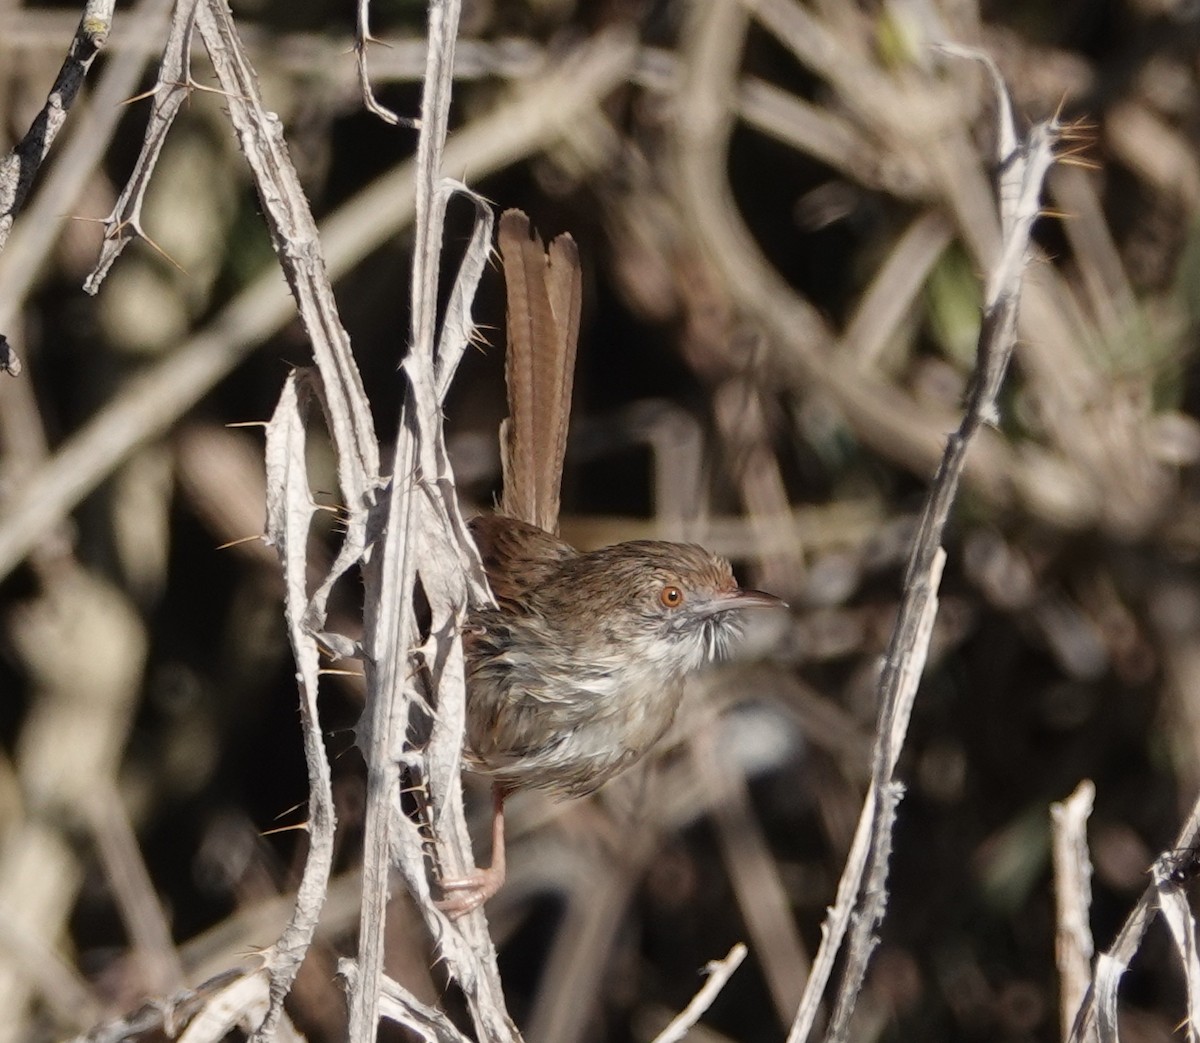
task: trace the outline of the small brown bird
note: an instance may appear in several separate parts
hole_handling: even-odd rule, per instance
[[[467,759],[471,768],[494,779],[493,866],[458,880],[442,880],[445,910],[457,916],[479,905],[498,890],[504,875],[503,802],[511,790],[536,787],[557,796],[584,796],[645,757],[674,720],[687,675],[721,657],[741,629],[743,609],[782,605],[773,595],[737,587],[729,562],[695,545],[641,539],[582,553],[554,535],[578,321],[579,269],[573,242],[563,235],[552,242],[548,259],[539,241],[531,240],[526,216],[509,210],[502,218],[499,238],[509,292],[507,376],[511,416],[502,429],[504,492],[499,514],[477,517],[470,523],[497,605],[472,612],[465,636],[467,663]]]
[[[772,595],[739,588],[726,561],[696,545],[644,540],[625,542],[584,554],[533,526],[497,516],[475,518],[471,526],[500,607],[474,612],[467,640],[468,676],[467,755],[473,766],[507,789],[539,788],[560,796],[584,796],[641,759],[663,735],[675,717],[686,675],[721,657],[740,630],[742,609],[779,605]]]

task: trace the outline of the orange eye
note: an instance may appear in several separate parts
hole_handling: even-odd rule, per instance
[[[660,591],[659,600],[663,606],[669,608],[675,608],[682,604],[685,596],[679,587],[672,585],[667,585]]]

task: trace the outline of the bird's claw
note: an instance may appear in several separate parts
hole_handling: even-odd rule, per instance
[[[451,919],[456,920],[480,907],[498,892],[503,883],[504,873],[493,867],[478,869],[461,877],[438,881],[443,897],[435,902],[436,907]]]

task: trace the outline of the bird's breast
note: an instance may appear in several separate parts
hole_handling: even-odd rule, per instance
[[[525,627],[498,614],[483,625],[468,644],[468,754],[473,766],[509,786],[542,788],[560,795],[579,796],[593,791],[609,779],[641,760],[669,728],[682,697],[683,677],[666,674],[626,648],[615,655],[582,655],[557,648],[535,626]]]

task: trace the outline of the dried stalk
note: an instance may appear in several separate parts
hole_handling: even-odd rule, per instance
[[[355,41],[356,65],[359,82],[360,94],[365,108],[385,122],[394,126],[412,126],[414,121],[400,118],[395,112],[378,102],[371,85],[367,59],[367,50],[369,45],[375,38],[371,35],[369,15],[370,4],[368,0],[358,0],[357,7]]]
[[[392,979],[385,976],[382,981],[382,991],[380,999],[380,1010],[382,1017],[395,1022],[430,1043],[470,1043],[469,1039],[460,1032],[445,1013],[423,1003]],[[345,975],[352,973],[352,961],[344,961],[340,972]]]
[[[270,1039],[285,999],[312,940],[327,892],[332,859],[335,824],[331,781],[317,709],[319,681],[319,650],[312,632],[305,622],[309,607],[306,585],[308,571],[307,548],[312,518],[316,511],[308,485],[305,451],[306,412],[304,392],[311,382],[294,373],[288,380],[267,431],[265,459],[267,475],[267,537],[279,553],[285,580],[285,615],[295,663],[309,788],[307,828],[310,838],[303,874],[290,919],[267,957],[266,967],[271,977],[270,1003],[254,1037],[262,1042]]]
[[[136,379],[62,445],[30,479],[6,495],[0,509],[0,576],[6,575],[59,522],[141,444],[163,432],[266,339],[294,316],[294,302],[280,289],[275,272],[268,272],[240,293],[203,328],[168,357]],[[537,152],[558,139],[566,125],[593,106],[627,76],[635,54],[630,41],[621,34],[601,36],[570,53],[511,100],[454,134],[447,142],[443,166],[450,170],[470,169],[477,177]],[[320,231],[329,277],[334,280],[412,221],[414,165],[407,161],[382,177],[326,221]]]
[[[151,93],[153,99],[149,122],[134,170],[110,213],[104,220],[104,241],[96,267],[83,284],[87,293],[96,294],[107,273],[128,242],[136,236],[150,241],[141,226],[141,214],[144,198],[167,135],[178,111],[195,86],[191,78],[190,67],[196,0],[177,0],[161,58],[156,83]]]
[[[1068,1038],[1077,1012],[1085,995],[1090,977],[1089,969],[1094,951],[1089,923],[1092,869],[1087,847],[1086,826],[1093,807],[1095,786],[1085,779],[1065,802],[1051,804],[1057,933],[1056,938],[1056,962],[1059,974],[1060,1016],[1063,1041]]]
[[[17,313],[59,232],[61,215],[68,212],[108,146],[121,113],[119,104],[134,89],[147,55],[125,49],[112,58],[93,93],[91,107],[41,187],[15,236],[6,245],[11,226],[54,136],[38,139],[38,133],[60,124],[67,114],[57,89],[78,72],[81,82],[66,93],[74,97],[90,64],[80,67],[76,59],[91,46],[98,47],[108,40],[99,38],[105,10],[111,13],[113,3],[87,5],[66,63],[45,108],[25,138],[0,165],[0,212],[7,210],[0,222],[0,327],[4,329]],[[130,30],[135,25],[157,31],[170,0],[142,0],[122,25]],[[0,367],[17,376],[22,368],[19,358],[0,333]],[[44,148],[41,158],[22,151],[35,150],[39,139]],[[80,34],[94,34],[93,44],[81,42]]]
[[[709,961],[704,971],[708,978],[706,982],[684,1009],[664,1030],[655,1037],[652,1043],[679,1043],[713,1002],[725,984],[743,961],[748,951],[745,945],[737,943],[722,960]]]
[[[491,238],[490,214],[482,207],[451,301],[440,340],[435,344],[436,301],[445,207],[451,189],[442,178],[459,4],[434,0],[429,9],[427,66],[416,161],[416,234],[412,281],[411,346],[402,366],[409,386],[395,449],[392,483],[374,530],[385,534],[365,564],[366,617],[363,643],[369,700],[359,732],[368,775],[359,953],[350,993],[350,1039],[374,1040],[379,1014],[389,873],[397,867],[417,901],[442,958],[463,992],[479,1039],[500,1041],[520,1038],[504,1007],[495,958],[481,910],[452,925],[431,902],[422,832],[400,808],[401,768],[428,784],[432,839],[442,870],[457,875],[473,864],[461,799],[460,764],[465,708],[465,674],[460,632],[468,597],[487,599],[486,583],[459,513],[442,434],[440,404],[450,376],[474,332],[467,306],[483,268]],[[413,596],[418,577],[431,615],[428,640],[417,648]]]
[[[310,339],[323,380],[320,391],[326,419],[337,453],[339,483],[347,505],[346,537],[332,571],[349,566],[365,545],[365,514],[378,479],[378,453],[365,394],[342,327],[321,253],[318,232],[273,113],[267,112],[225,0],[200,0],[195,7],[195,21],[227,100],[230,116],[256,181],[275,250]],[[323,614],[323,600],[308,601],[305,591],[307,535],[313,509],[303,469],[303,418],[291,381],[268,433],[268,533],[282,556],[287,582],[286,614],[299,676],[301,715],[310,788],[307,826],[310,842],[294,912],[286,929],[267,955],[265,967],[270,977],[270,1002],[255,1038],[269,1040],[313,935],[326,892],[332,859],[335,821],[330,776],[317,712],[318,652],[313,630]],[[147,148],[155,149],[159,124],[152,124]]]
[[[217,1002],[217,996],[231,987],[247,980],[239,970],[222,972],[193,989],[180,990],[169,996],[148,1002],[130,1014],[95,1025],[86,1033],[75,1037],[70,1043],[125,1043],[156,1033],[170,1036],[178,1032],[178,1026],[186,1024]],[[242,986],[265,996],[265,984],[261,978],[252,978],[250,986]]]
[[[67,56],[44,105],[23,138],[0,164],[0,251],[6,243],[17,213],[22,206],[36,175],[56,138],[96,56],[107,40],[111,27],[115,0],[88,0]]]
[[[850,917],[840,904],[847,895],[859,896],[850,933],[848,954],[827,1039],[844,1040],[875,940],[874,930],[886,911],[886,882],[895,804],[902,791],[893,777],[929,644],[945,552],[940,546],[974,434],[996,417],[996,400],[1014,344],[1022,276],[1029,252],[1029,234],[1038,215],[1041,186],[1052,161],[1057,128],[1053,122],[1035,125],[1025,142],[1017,141],[1008,95],[988,58],[978,52],[946,47],[950,53],[982,60],[993,75],[998,107],[999,204],[1003,241],[988,282],[974,378],[963,421],[949,440],[928,497],[906,573],[902,600],[879,682],[879,713],[871,787],[864,805],[855,846],[839,886],[839,901],[828,917],[820,949],[788,1042],[798,1043],[810,1034],[826,979]],[[869,844],[859,844],[869,820]]]
[[[1182,885],[1194,874],[1200,845],[1200,802],[1198,798],[1172,849],[1162,853],[1153,866],[1153,881],[1146,889],[1122,926],[1111,946],[1097,958],[1091,982],[1075,1017],[1068,1043],[1082,1043],[1086,1040],[1098,1039],[1104,1043],[1115,1043],[1118,1039],[1118,989],[1120,980],[1140,947],[1146,931],[1158,911],[1164,912],[1177,944],[1188,987],[1188,1015],[1189,1037],[1194,1039],[1200,1028],[1200,1013],[1197,1009],[1200,995],[1200,971],[1196,966],[1194,926],[1187,926],[1192,917]]]

